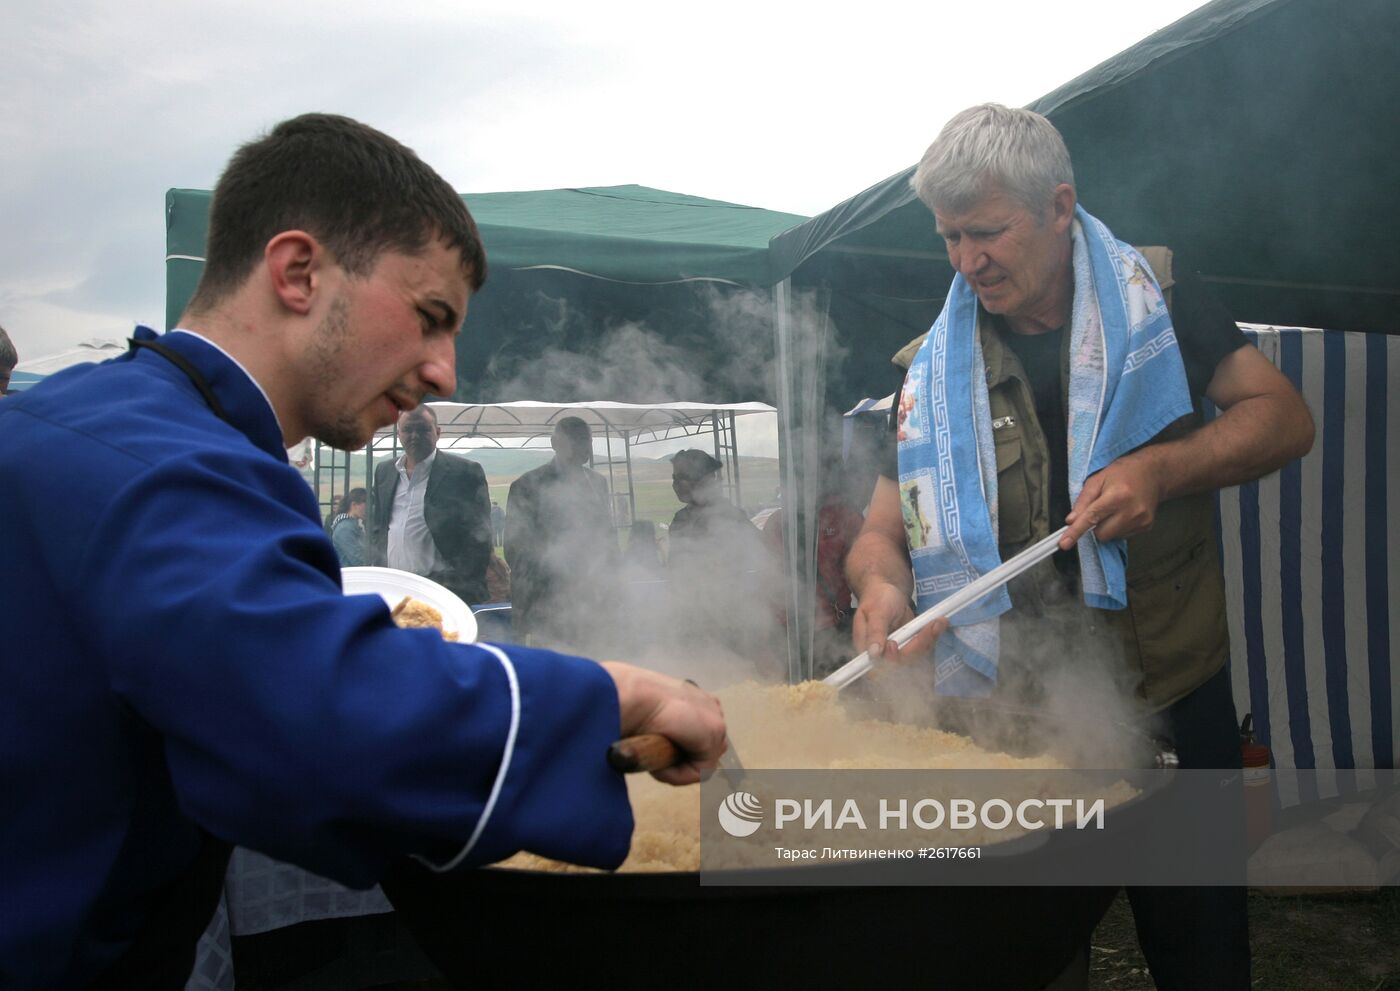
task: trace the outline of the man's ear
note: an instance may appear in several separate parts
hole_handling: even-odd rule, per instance
[[[1056,188],[1052,202],[1052,218],[1055,228],[1059,232],[1067,231],[1073,219],[1077,202],[1077,195],[1074,187],[1066,183],[1061,183]]]
[[[264,256],[274,293],[285,308],[299,315],[306,315],[313,307],[316,295],[321,289],[330,254],[312,234],[298,230],[281,232],[267,243]]]

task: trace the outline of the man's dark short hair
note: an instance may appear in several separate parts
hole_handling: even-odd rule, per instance
[[[406,410],[400,414],[400,418],[420,418],[427,419],[436,426],[438,423],[437,415],[433,407],[427,403],[420,403],[419,405],[410,410]]]
[[[572,441],[581,444],[592,445],[592,433],[591,426],[582,418],[575,416],[566,416],[557,421],[553,430],[554,435],[566,437]]]
[[[338,502],[336,509],[336,513],[347,513],[352,505],[367,503],[367,490],[363,487],[354,487],[345,492]]]
[[[673,456],[672,461],[674,475],[691,482],[698,481],[719,471],[723,464],[710,455],[697,449],[685,449]]]
[[[205,264],[189,308],[196,312],[207,311],[242,285],[262,257],[267,243],[282,231],[304,230],[322,242],[351,276],[366,275],[386,250],[416,255],[437,238],[461,253],[463,270],[474,292],[486,278],[486,258],[477,229],[461,197],[430,167],[395,139],[353,119],[329,114],[306,114],[280,123],[265,136],[241,147],[229,162],[216,187],[210,211]]]

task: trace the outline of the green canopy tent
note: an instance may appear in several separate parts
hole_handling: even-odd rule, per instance
[[[488,282],[471,300],[466,328],[458,343],[457,388],[451,400],[474,403],[611,401],[650,404],[683,401],[728,404],[767,400],[775,390],[769,372],[772,343],[771,273],[768,246],[773,235],[804,217],[633,185],[464,195],[488,251]],[[167,192],[167,326],[174,326],[197,283],[203,260],[211,195],[207,190],[173,189]],[[323,462],[349,486],[350,458],[326,450]],[[732,450],[733,436],[722,426],[725,447]],[[333,502],[335,487],[322,496]]]
[[[633,185],[465,195],[488,253],[488,282],[471,300],[466,328],[458,343],[455,402],[494,403],[528,400],[558,403],[604,401],[650,404],[683,401],[728,404],[769,400],[776,390],[771,377],[772,315],[768,242],[774,234],[805,217]],[[167,326],[174,326],[197,283],[203,262],[211,194],[208,190],[173,189],[167,192]],[[317,461],[316,486],[326,503],[370,468],[342,453],[326,450]],[[721,424],[725,449],[733,450],[733,434]],[[331,488],[321,485],[320,466],[330,468]]]
[[[775,280],[769,266],[768,242],[774,234],[805,219],[800,216],[632,185],[464,195],[488,250],[488,282],[471,301],[469,322],[458,346],[458,389],[452,399],[469,402],[610,400],[632,402],[687,401],[726,402],[765,399],[772,386],[718,341],[746,340],[745,358],[755,357],[753,346],[769,346],[765,335],[751,332],[771,325],[766,292]],[[175,188],[167,193],[167,326],[173,326],[197,281],[203,259],[210,192]],[[686,375],[667,365],[683,355]]]

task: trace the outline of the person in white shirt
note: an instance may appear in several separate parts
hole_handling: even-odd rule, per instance
[[[426,404],[400,414],[397,426],[404,453],[397,460],[376,465],[370,520],[371,538],[379,563],[427,577],[447,587],[469,603],[487,601],[486,572],[492,548],[489,493],[483,469],[477,463],[436,449],[440,431],[432,408]]]

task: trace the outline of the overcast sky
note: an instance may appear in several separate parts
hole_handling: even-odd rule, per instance
[[[912,163],[951,114],[978,101],[1026,104],[1200,5],[1194,0],[1131,4],[1108,0],[912,4],[870,0],[850,4],[704,3],[359,2],[89,2],[0,0],[0,34],[8,40],[0,76],[0,318],[25,362],[92,337],[125,337],[136,321],[161,326],[164,310],[164,192],[171,187],[211,188],[232,149],[281,119],[310,110],[338,112],[367,121],[410,145],[460,191],[477,192],[634,183],[807,215],[818,213]]]

